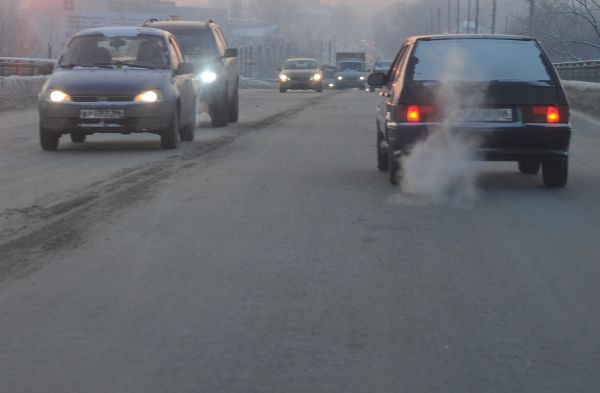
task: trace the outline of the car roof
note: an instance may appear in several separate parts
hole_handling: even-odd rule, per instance
[[[150,22],[146,24],[146,26],[171,31],[196,30],[205,30],[210,28],[210,24],[214,23],[211,19],[206,21],[160,21]]]
[[[473,39],[515,40],[522,41],[534,41],[534,39],[530,37],[514,35],[502,35],[480,34],[441,34],[439,35],[429,35],[413,36],[408,38],[405,42],[414,43],[420,41],[448,40]]]
[[[101,27],[97,28],[89,28],[81,31],[75,34],[75,36],[80,36],[103,35],[107,37],[120,36],[134,37],[140,35],[148,35],[159,36],[163,37],[168,33],[162,30],[153,28],[143,27]]]

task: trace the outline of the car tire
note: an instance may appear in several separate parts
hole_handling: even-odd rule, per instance
[[[279,90],[281,94],[282,93],[286,93],[287,91],[287,89],[282,87],[281,86]]]
[[[43,150],[50,151],[56,150],[59,146],[60,134],[48,131],[40,124],[39,129],[40,145]]]
[[[78,133],[71,133],[70,136],[71,141],[74,143],[84,143],[86,140],[87,136],[86,134]]]
[[[230,103],[229,110],[228,119],[230,123],[237,123],[239,120],[239,92],[236,87],[233,100]]]
[[[519,161],[518,166],[520,173],[528,175],[533,175],[538,174],[540,170],[541,164],[539,161],[533,161],[527,160],[525,161]]]
[[[542,175],[544,184],[546,187],[557,188],[562,188],[566,186],[568,179],[568,158],[558,158],[554,159],[548,159],[542,162]]]
[[[382,172],[388,172],[389,167],[388,164],[388,157],[386,153],[382,152],[381,146],[383,141],[383,136],[378,129],[377,134],[377,166],[379,171]]]
[[[316,88],[316,92],[318,93],[322,93],[323,91],[322,85],[321,87]]]
[[[391,185],[396,186],[399,184],[400,178],[399,180],[400,174],[400,164],[399,160],[392,149],[388,149],[387,158],[388,162],[388,166],[389,182]]]
[[[180,135],[180,140],[184,142],[193,142],[195,138],[196,119],[197,113],[196,115],[196,111],[194,111],[191,122],[185,126],[181,128]]]
[[[169,150],[176,149],[178,145],[180,133],[179,132],[179,122],[178,115],[179,114],[175,113],[172,119],[171,124],[168,129],[164,130],[160,135],[161,139],[161,148],[165,150]]]
[[[219,128],[228,126],[229,122],[229,102],[226,91],[225,92],[217,104],[212,108],[211,115],[211,123],[213,127],[217,127]]]

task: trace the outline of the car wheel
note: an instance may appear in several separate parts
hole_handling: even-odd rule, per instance
[[[194,141],[195,137],[196,119],[196,111],[194,111],[191,122],[185,126],[181,128],[180,135],[180,140],[186,142],[190,142]]]
[[[390,148],[388,148],[387,158],[388,162],[388,166],[389,180],[390,184],[395,186],[399,184],[400,170],[400,162],[394,151]]]
[[[221,98],[217,104],[213,108],[211,112],[211,123],[213,127],[224,127],[228,126],[229,122],[229,101],[227,95],[226,90]]]
[[[47,151],[56,150],[59,144],[60,134],[48,131],[40,124],[39,129],[40,144],[42,149]]]
[[[71,141],[74,143],[84,143],[86,140],[87,135],[86,134],[78,133],[71,133],[70,136]]]
[[[317,93],[322,93],[323,91],[322,85],[320,88],[319,86],[316,90]]]
[[[282,87],[281,86],[279,90],[281,94],[282,93],[286,93],[287,91],[287,89]]]
[[[386,153],[382,151],[382,145],[384,140],[382,134],[377,129],[377,162],[378,162],[377,166],[380,172],[387,172],[389,167],[388,166],[388,157]]]
[[[179,124],[178,115],[179,114],[175,113],[172,120],[169,128],[161,133],[161,149],[176,149],[178,145],[179,141]]]
[[[541,164],[539,161],[532,161],[526,160],[528,161],[519,161],[518,165],[520,173],[525,174],[529,174],[531,175],[538,174],[540,170]]]
[[[542,162],[542,174],[544,185],[548,187],[558,188],[562,188],[566,186],[568,179],[568,158],[559,158],[555,159],[548,159]]]
[[[239,119],[239,91],[236,89],[234,93],[234,97],[232,101],[230,102],[229,113],[229,119],[228,119],[230,123],[237,123]]]

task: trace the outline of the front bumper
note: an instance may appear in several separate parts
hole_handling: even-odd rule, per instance
[[[124,134],[135,133],[160,133],[170,126],[175,106],[171,102],[165,101],[151,104],[134,102],[95,102],[83,103],[71,102],[58,104],[39,100],[38,107],[41,125],[48,131],[62,134],[69,133],[82,133],[86,134],[101,133],[120,133]],[[124,109],[124,117],[120,119],[101,120],[97,119],[80,119],[80,109]]]
[[[366,88],[366,80],[361,80],[358,78],[345,78],[341,80],[338,79],[336,82],[336,86],[338,89],[359,88]]]
[[[314,89],[318,89],[322,87],[322,81],[304,80],[289,80],[285,82],[280,82],[280,88],[293,89],[305,90]]]
[[[474,148],[475,155],[479,159],[490,161],[518,161],[524,158],[541,160],[548,157],[568,156],[571,134],[571,126],[564,124],[520,124],[501,126],[492,126],[481,124],[456,125],[448,128],[450,133],[459,137]],[[442,132],[439,125],[422,123],[416,124],[399,123],[388,127],[388,145],[394,152],[408,153],[415,144],[426,139],[431,133]]]

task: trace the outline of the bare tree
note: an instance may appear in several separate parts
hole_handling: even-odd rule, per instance
[[[296,7],[294,0],[254,0],[252,9],[256,17],[264,22],[279,25],[283,25],[293,18]]]
[[[0,56],[16,56],[28,54],[32,48],[32,35],[27,22],[23,16],[19,11],[17,7],[17,2],[2,2],[0,5]]]

